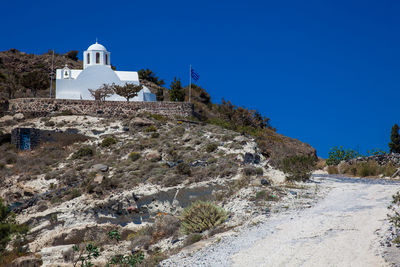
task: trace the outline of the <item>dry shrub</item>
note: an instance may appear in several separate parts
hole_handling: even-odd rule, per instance
[[[184,242],[184,246],[188,246],[197,242],[201,240],[204,237],[201,234],[197,233],[193,233],[189,234],[185,239]]]
[[[147,250],[152,243],[153,238],[152,237],[154,232],[154,228],[152,226],[148,225],[140,229],[137,233],[128,235],[128,239],[131,239],[131,246],[130,244],[131,249],[133,249],[142,248]]]
[[[263,169],[259,167],[257,168],[251,167],[247,167],[242,170],[243,174],[245,174],[247,176],[253,176],[257,175],[258,176],[263,175]]]
[[[260,190],[262,191],[258,191],[255,196],[255,200],[275,201],[278,201],[279,199],[279,195],[273,193],[265,190]]]
[[[327,170],[329,174],[339,174],[339,172],[337,166],[333,165],[329,166],[328,166]]]
[[[321,170],[322,170],[327,166],[326,161],[325,159],[320,158],[319,157],[316,165],[316,169]]]
[[[161,252],[159,251],[156,252],[150,252],[148,256],[145,259],[139,266],[151,267],[155,266],[159,266],[159,263],[168,257]]]
[[[189,164],[182,162],[183,163],[179,163],[176,168],[178,174],[182,175],[186,175],[190,176],[191,174],[191,169]]]
[[[215,151],[218,147],[218,145],[214,143],[209,143],[211,144],[207,144],[206,149],[205,147],[206,152],[210,153]]]
[[[379,165],[374,161],[367,161],[369,162],[364,162],[357,164],[357,175],[361,177],[374,176],[378,175],[379,173]]]
[[[82,158],[89,157],[93,156],[95,152],[94,153],[94,149],[90,146],[86,146],[82,147],[72,155],[72,159],[78,159]]]
[[[221,208],[210,202],[196,201],[190,206],[184,209],[181,215],[181,220],[182,228],[183,232],[188,234],[193,233],[200,233],[204,231],[215,227],[223,223],[227,218],[227,213]]]
[[[128,157],[130,160],[135,161],[139,159],[140,157],[140,153],[136,152],[131,152]]]
[[[0,155],[5,155],[4,157],[0,156],[0,165],[13,164],[13,168],[0,168],[0,177],[2,176],[7,177],[13,173],[26,174],[39,174],[46,173],[50,171],[50,166],[58,162],[63,159],[65,159],[69,152],[66,148],[57,143],[45,143],[36,149],[32,151],[28,152],[24,152],[18,153],[16,149],[9,149],[7,144],[0,146]]]
[[[176,126],[178,127],[173,128],[170,132],[173,136],[178,137],[182,136],[185,132],[185,128],[181,126]]]
[[[293,157],[288,157],[283,160],[282,165],[283,163],[282,170],[288,175],[286,180],[291,181],[307,181],[310,177],[312,172],[315,168],[315,158],[311,156],[291,156]]]
[[[345,163],[347,164],[341,164],[344,166],[340,167],[338,165],[338,169],[341,174],[347,174],[355,176],[357,175],[358,169],[357,165],[352,165]]]
[[[377,162],[373,160],[368,160],[370,161],[362,162],[358,162],[354,164],[350,164],[346,163],[340,165],[339,171],[340,173],[350,175],[362,177],[373,176],[377,176],[381,174],[385,174],[384,175],[392,173],[395,168],[395,167],[390,164],[388,164],[384,166],[380,166]]]
[[[392,177],[397,170],[398,168],[395,166],[390,162],[388,163],[384,166],[384,172],[383,174],[387,177]]]
[[[234,181],[233,188],[236,190],[240,190],[240,189],[245,187],[249,185],[250,183],[250,177],[248,176],[242,176],[242,177]]]
[[[152,242],[154,243],[163,238],[167,237],[172,236],[177,233],[180,227],[180,223],[179,219],[171,215],[167,214],[165,215],[158,215],[156,219],[153,227],[154,231],[152,235]]]
[[[103,139],[100,145],[102,146],[100,147],[109,147],[117,143],[117,140],[115,138],[111,137],[107,137]]]

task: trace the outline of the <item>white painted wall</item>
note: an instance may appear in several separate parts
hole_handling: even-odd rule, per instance
[[[119,72],[113,71],[109,66],[101,65],[92,65],[83,70],[71,70],[71,75],[72,79],[61,79],[63,69],[57,69],[56,92],[56,99],[76,99],[93,100],[93,99],[88,89],[96,89],[105,84],[110,84],[114,83],[118,85],[123,85],[127,82],[130,83],[139,84],[138,73],[134,72],[121,71]],[[131,101],[156,101],[156,96],[150,92],[148,88],[144,87],[135,98],[131,99]],[[126,99],[118,95],[113,95],[105,100],[116,101],[126,101]],[[79,75],[75,76],[79,71]]]

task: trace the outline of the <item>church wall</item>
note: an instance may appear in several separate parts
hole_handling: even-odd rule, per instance
[[[12,114],[19,113],[28,114],[34,116],[42,116],[54,113],[66,113],[76,115],[97,115],[109,117],[117,116],[118,118],[145,112],[169,116],[170,115],[187,117],[193,115],[193,104],[184,102],[131,102],[109,101],[80,100],[57,99],[39,98],[22,98],[20,99],[13,99],[9,100],[9,104],[8,113]]]

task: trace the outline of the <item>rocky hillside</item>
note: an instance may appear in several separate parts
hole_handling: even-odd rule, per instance
[[[278,134],[270,124],[269,118],[263,116],[256,111],[234,105],[229,102],[224,101],[220,104],[213,103],[211,97],[205,89],[196,85],[192,85],[192,95],[191,102],[193,102],[196,119],[201,121],[220,126],[224,128],[245,134],[252,135],[255,139],[259,146],[260,152],[266,157],[271,158],[273,165],[277,167],[281,166],[282,159],[288,156],[301,155],[308,155],[316,158],[316,150],[309,145],[301,142],[301,141]],[[42,55],[26,54],[15,49],[11,49],[0,53],[0,99],[16,98],[21,97],[33,97],[33,89],[28,88],[33,82],[24,82],[27,74],[34,73],[32,78],[41,82],[32,84],[41,87],[37,93],[37,97],[49,97],[48,84],[49,80],[48,76],[51,70],[51,55],[50,51]],[[55,58],[54,63],[55,69],[62,68],[66,63],[71,68],[78,69],[82,69],[82,62],[77,59],[77,51],[71,51],[65,54],[55,54]],[[158,101],[169,101],[169,89],[156,84],[158,78],[146,76],[141,78],[141,82],[157,95]],[[6,106],[0,100],[0,115],[2,115],[3,111]],[[185,87],[181,89],[186,93],[189,88]],[[185,94],[185,101],[188,101],[188,94]]]
[[[257,112],[224,101],[220,104],[213,103],[210,96],[205,89],[194,85],[192,95],[195,112],[192,118],[167,117],[151,114],[140,114],[127,118],[113,118],[69,115],[67,112],[34,119],[20,114],[7,114],[0,119],[0,199],[4,199],[8,209],[17,215],[15,223],[26,225],[30,230],[24,235],[14,235],[0,258],[0,265],[10,266],[12,261],[16,267],[29,263],[33,266],[57,266],[86,265],[79,258],[88,257],[96,265],[138,263],[142,266],[153,266],[163,259],[200,240],[208,240],[244,224],[255,223],[260,216],[264,217],[271,213],[309,204],[317,190],[306,184],[287,183],[285,174],[280,170],[285,159],[300,155],[316,160],[316,151],[309,145],[277,133],[268,119]],[[18,97],[47,97],[46,73],[50,71],[51,55],[30,55],[12,49],[0,54],[0,91],[3,98]],[[10,142],[11,130],[18,127],[40,129],[43,140],[39,147],[29,152],[20,152]],[[82,63],[74,58],[75,53],[55,56],[55,68],[60,68],[67,64],[72,68],[81,68]],[[155,93],[160,101],[169,101],[169,89],[143,79],[141,81]],[[194,206],[197,201],[205,201],[207,209],[196,211]],[[45,85],[43,89],[33,93],[26,84]],[[0,225],[13,222],[11,213],[4,222],[0,215]],[[186,214],[201,214],[208,218],[194,218]],[[5,239],[0,235],[0,253]],[[198,229],[190,232],[184,229]]]
[[[18,49],[11,49],[7,51],[0,52],[0,99],[16,98],[23,97],[33,97],[32,88],[26,83],[24,83],[24,77],[30,73],[37,73],[36,77],[42,82],[39,84],[37,97],[49,97],[50,78],[52,58],[52,52],[45,53],[41,55],[28,54],[17,50]],[[55,54],[54,61],[54,69],[63,68],[67,63],[70,68],[78,69],[82,69],[82,62],[77,59],[74,50],[65,54]]]
[[[256,217],[287,209],[300,203],[307,204],[314,191],[306,185],[285,184],[285,175],[271,166],[270,159],[262,154],[255,138],[211,124],[147,114],[142,115],[125,119],[112,119],[84,116],[57,115],[41,118],[24,118],[20,115],[0,118],[0,129],[4,134],[16,127],[34,127],[46,131],[55,131],[66,135],[59,141],[50,140],[31,152],[20,152],[6,141],[0,146],[0,195],[17,215],[17,221],[28,225],[30,230],[24,238],[13,243],[18,252],[7,254],[10,261],[19,256],[24,256],[16,261],[41,262],[46,266],[70,266],[77,259],[80,252],[74,250],[74,244],[83,249],[89,242],[101,249],[101,255],[92,261],[102,267],[113,257],[140,252],[144,257],[142,266],[150,266],[198,240],[205,239],[248,222]],[[225,223],[209,232],[191,234],[182,232],[181,219],[183,209],[198,200],[212,201],[225,210],[228,216]],[[112,240],[113,233],[118,236],[118,240]],[[9,245],[8,250],[12,251],[13,247]]]

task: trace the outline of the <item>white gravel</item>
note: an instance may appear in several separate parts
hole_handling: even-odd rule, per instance
[[[192,254],[182,252],[161,263],[162,266],[364,266],[390,266],[382,259],[379,237],[376,233],[383,226],[388,212],[387,207],[390,203],[394,193],[400,190],[400,183],[383,180],[361,179],[353,179],[322,175],[318,175],[312,178],[324,188],[332,188],[326,197],[309,209],[294,211],[272,215],[267,221],[256,226],[243,229],[237,236],[232,235],[222,238],[220,242],[215,243]]]

